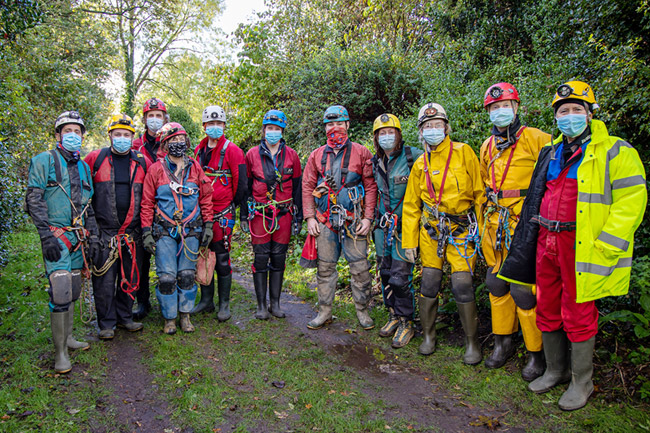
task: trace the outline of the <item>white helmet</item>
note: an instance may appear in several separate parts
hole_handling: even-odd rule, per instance
[[[77,111],[66,111],[58,116],[55,122],[55,132],[58,133],[64,125],[69,124],[77,124],[81,127],[82,133],[85,133],[86,128],[83,120],[80,115]]]
[[[224,110],[219,106],[213,105],[208,107],[204,109],[202,116],[202,123],[213,121],[221,121],[226,123],[226,115]]]
[[[440,119],[444,120],[448,122],[448,118],[445,110],[440,104],[434,103],[426,103],[420,110],[418,116],[418,128],[424,123],[429,120],[436,119]]]

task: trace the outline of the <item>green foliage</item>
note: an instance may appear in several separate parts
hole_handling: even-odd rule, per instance
[[[168,113],[172,122],[178,122],[184,127],[188,134],[192,147],[195,147],[205,135],[200,123],[194,121],[186,109],[180,106],[168,105]]]

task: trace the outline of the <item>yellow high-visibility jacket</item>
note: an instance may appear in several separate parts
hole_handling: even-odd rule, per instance
[[[454,215],[464,214],[473,207],[480,222],[480,208],[484,195],[478,159],[473,149],[468,144],[453,142],[453,149],[440,205],[439,211]],[[435,206],[434,199],[429,196],[424,169],[424,158],[428,156],[426,152],[415,161],[411,171],[403,204],[402,221],[402,248],[417,248],[419,243],[420,222],[423,209],[423,202],[431,207]],[[435,148],[431,151],[428,163],[431,181],[435,192],[439,193],[451,143],[449,136]]]
[[[593,119],[590,124],[592,135],[584,153],[584,157],[577,171],[578,195],[576,218],[576,303],[586,302],[608,296],[619,296],[628,293],[632,261],[634,233],[642,221],[647,202],[647,188],[645,170],[637,151],[628,143],[618,137],[610,136],[604,123]],[[553,149],[550,142],[540,154],[523,207],[520,221],[515,231],[509,254],[499,272],[499,277],[512,282],[531,285],[535,283],[535,258],[539,225],[529,220],[539,213],[539,208],[546,189],[546,176]],[[555,145],[562,140],[561,136],[555,140]]]

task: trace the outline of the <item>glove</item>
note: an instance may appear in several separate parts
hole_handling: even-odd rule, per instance
[[[89,253],[91,261],[95,266],[95,267],[99,267],[103,264],[101,263],[100,263],[102,256],[101,251],[101,247],[100,243],[96,240],[91,240],[90,242]]]
[[[241,220],[240,223],[241,230],[245,233],[248,234],[250,233],[249,223],[248,220]]]
[[[330,174],[329,174],[325,176],[325,181],[331,190],[337,191],[337,183],[334,177]]]
[[[156,242],[150,227],[143,229],[143,246],[146,251],[153,255],[155,252]]]
[[[415,263],[417,255],[417,248],[409,248],[404,250],[405,259],[409,262],[411,263]]]
[[[213,222],[209,222],[204,225],[202,237],[200,246],[203,247],[208,246],[211,242],[213,238]]]
[[[54,235],[50,234],[41,240],[42,245],[42,249],[43,255],[47,261],[54,262],[60,260],[61,256],[61,251],[62,249],[60,244]]]

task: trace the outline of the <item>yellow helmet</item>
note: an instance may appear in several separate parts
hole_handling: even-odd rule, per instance
[[[557,108],[556,106],[563,101],[573,100],[582,101],[588,104],[591,112],[600,107],[596,102],[594,93],[590,85],[581,81],[569,81],[559,86],[552,102],[552,107]]]
[[[401,125],[399,119],[395,115],[391,114],[384,113],[375,119],[373,123],[373,133],[382,128],[389,127],[393,127],[401,131]]]
[[[116,114],[112,115],[109,121],[108,131],[109,135],[111,131],[117,129],[125,129],[135,133],[135,129],[134,124],[132,118],[127,115],[123,114]]]

